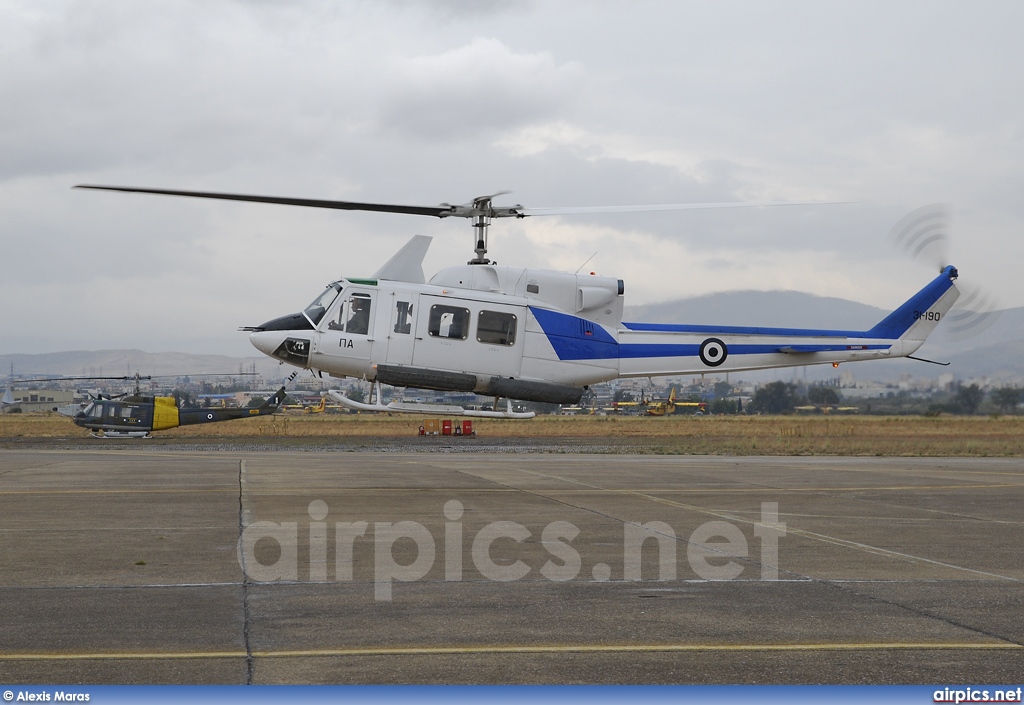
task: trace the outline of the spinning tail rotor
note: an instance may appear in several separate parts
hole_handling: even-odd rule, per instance
[[[952,208],[947,204],[930,204],[917,209],[904,216],[890,231],[889,238],[913,259],[932,265],[942,272],[950,263],[949,251],[952,239],[951,216]],[[993,296],[975,285],[961,281],[956,285],[963,293],[948,316],[947,332],[953,340],[961,341],[978,335],[993,325],[1001,314],[998,302]]]

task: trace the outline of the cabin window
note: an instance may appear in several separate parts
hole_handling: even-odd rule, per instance
[[[394,328],[394,333],[406,334],[410,334],[412,325],[412,315],[413,307],[412,303],[404,301],[396,301],[396,322]]]
[[[482,310],[478,315],[477,338],[480,343],[509,346],[514,345],[516,337],[517,319],[515,315],[506,313]]]
[[[429,336],[452,339],[467,339],[469,322],[470,313],[468,309],[442,305],[432,305],[430,313],[428,329]]]

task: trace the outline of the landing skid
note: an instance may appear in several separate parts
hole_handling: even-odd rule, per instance
[[[152,437],[149,432],[135,431],[129,431],[125,432],[121,431],[101,431],[99,432],[91,431],[90,435],[95,438],[104,439],[127,438],[140,438],[151,439]]]
[[[535,412],[514,412],[511,405],[511,401],[506,399],[506,411],[489,411],[466,409],[460,406],[452,405],[438,405],[392,401],[386,405],[381,402],[380,384],[375,382],[370,404],[351,400],[339,390],[330,390],[324,393],[333,400],[343,406],[361,411],[417,414],[424,415],[461,416],[495,418],[527,419],[535,417]]]

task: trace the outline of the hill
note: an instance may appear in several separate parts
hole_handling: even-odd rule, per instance
[[[36,354],[18,354],[0,355],[0,374],[6,375],[12,368],[16,375],[110,376],[131,375],[138,372],[144,375],[176,375],[221,373],[228,374],[252,370],[252,365],[256,364],[256,371],[266,376],[276,377],[280,375],[278,363],[265,356],[240,358],[220,355],[200,355],[176,352],[152,353],[140,350],[99,350],[95,351],[70,351]]]

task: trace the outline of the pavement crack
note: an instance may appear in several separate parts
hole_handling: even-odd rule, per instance
[[[243,638],[246,655],[246,685],[253,685],[254,661],[250,638],[251,624],[251,615],[249,601],[249,586],[251,582],[248,576],[244,546],[239,552],[242,575],[241,585],[242,589],[243,629]],[[245,507],[244,502],[246,482],[245,474],[246,463],[243,458],[239,463],[238,485],[239,489],[239,512],[238,516],[239,536],[239,546],[243,546],[242,542],[244,531],[248,523],[248,512]]]
[[[835,589],[854,595],[860,598],[898,608],[920,617],[939,621],[945,624],[980,635],[1018,646],[1024,646],[1024,640],[1010,637],[937,614],[893,600],[862,592],[848,586],[849,584],[840,584],[834,581],[816,579],[816,581]]]
[[[1024,646],[1024,640],[1016,639],[896,601],[861,592],[845,584],[779,568],[779,572],[801,578],[872,601],[907,611],[917,616],[938,621],[957,628],[1012,644]],[[963,567],[855,543],[787,526],[787,533],[798,535],[837,545],[871,550],[867,552],[889,557],[901,557],[983,575],[987,577],[1020,582],[1016,578]],[[727,512],[718,512],[695,506],[663,499],[646,493],[628,490],[619,490],[620,492],[657,502],[707,514],[731,521],[754,524],[752,520]],[[598,485],[555,475],[520,469],[524,473],[588,487],[604,489]],[[568,506],[575,506],[555,498],[539,495]],[[758,561],[749,558],[733,557],[757,565]],[[603,516],[607,515],[585,507],[576,507]],[[608,516],[619,521],[624,520]]]

